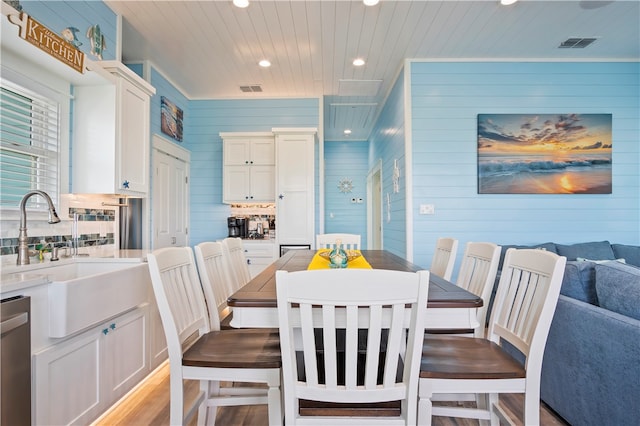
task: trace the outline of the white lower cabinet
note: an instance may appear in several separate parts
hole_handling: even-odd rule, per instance
[[[270,241],[260,241],[252,242],[244,240],[243,245],[246,260],[249,266],[249,270],[252,278],[256,276],[272,263],[274,262],[277,257],[275,250],[276,244]]]
[[[46,349],[34,355],[34,373],[36,392],[35,417],[34,424],[66,425],[71,424],[87,424],[91,422],[145,377],[149,373],[148,354],[148,322],[147,305],[142,305],[134,310],[124,314],[71,338]]]

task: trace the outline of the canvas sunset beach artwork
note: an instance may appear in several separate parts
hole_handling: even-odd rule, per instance
[[[612,114],[478,114],[478,193],[483,194],[610,194],[612,190]]]

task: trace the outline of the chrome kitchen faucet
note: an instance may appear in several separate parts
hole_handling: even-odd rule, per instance
[[[50,224],[59,223],[60,221],[50,196],[45,192],[38,190],[33,190],[24,195],[20,203],[20,224],[18,242],[18,254],[16,264],[19,265],[27,265],[30,263],[29,254],[26,219],[26,203],[29,198],[34,195],[40,195],[47,201],[49,208],[49,218],[48,223]]]

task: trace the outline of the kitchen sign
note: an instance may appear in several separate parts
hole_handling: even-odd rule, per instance
[[[8,18],[10,22],[16,25],[20,28],[19,37],[29,42],[43,51],[81,73],[84,73],[84,64],[85,54],[61,37],[29,16],[29,15],[22,11],[19,15],[9,15]]]

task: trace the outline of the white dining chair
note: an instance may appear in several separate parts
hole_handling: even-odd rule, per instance
[[[341,241],[343,249],[359,250],[361,247],[361,236],[358,234],[332,233],[327,234],[320,234],[316,235],[316,249],[325,248],[335,248],[336,242]]]
[[[198,270],[209,312],[211,329],[217,328],[216,324],[223,323],[231,313],[231,309],[227,305],[227,299],[235,292],[233,280],[229,277],[228,263],[224,253],[223,244],[220,242],[204,242],[194,246],[195,257]],[[217,312],[217,316],[210,311],[215,309]]]
[[[443,278],[446,280],[451,281],[453,271],[458,247],[458,240],[453,238],[446,237],[442,237],[437,240],[435,249],[429,270],[430,272]]]
[[[474,330],[475,337],[484,337],[487,313],[489,300],[495,281],[500,258],[501,246],[488,242],[468,242],[465,246],[465,252],[463,256],[460,268],[456,281],[456,285],[482,298],[483,302],[483,306],[477,309],[476,317],[478,325]]]
[[[493,243],[487,242],[468,242],[465,246],[465,251],[462,259],[460,269],[456,281],[456,285],[482,298],[483,302],[483,306],[476,310],[476,314],[477,326],[473,329],[447,329],[431,330],[427,329],[427,332],[433,334],[463,334],[476,337],[484,337],[488,302],[492,291],[496,276],[500,257],[501,247]]]
[[[508,414],[498,405],[498,394],[503,393],[524,393],[524,425],[539,425],[540,393],[540,380],[544,348],[555,309],[564,273],[566,258],[547,251],[528,249],[509,249],[506,254],[491,318],[487,338],[425,335],[419,383],[419,404],[418,425],[430,425],[433,416],[477,418],[498,426],[501,416],[505,421],[510,422]],[[434,405],[433,401],[440,394],[470,394],[480,394],[484,397],[476,408]],[[502,346],[507,341],[524,355],[524,365],[519,364]]]
[[[410,425],[416,422],[417,384],[427,300],[429,271],[409,272],[382,270],[344,269],[340,270],[315,270],[294,272],[276,271],[277,302],[283,366],[283,383],[286,424]],[[375,417],[373,408],[364,417],[339,414],[346,404],[365,404],[387,403],[400,400],[399,411],[387,417]],[[320,403],[326,415],[305,412],[306,407]]]
[[[233,280],[233,286],[234,292],[238,290],[247,283],[251,279],[251,275],[245,254],[241,238],[233,237],[223,239],[223,247],[227,261],[228,269],[230,278]]]
[[[152,284],[163,326],[168,347],[170,370],[170,425],[188,424],[194,415],[198,414],[198,424],[214,424],[217,406],[268,404],[269,424],[276,425],[282,422],[280,387],[281,361],[278,334],[270,330],[256,329],[237,329],[223,330],[211,329],[202,287],[197,272],[191,247],[170,247],[159,249],[148,255],[148,261]],[[200,380],[200,393],[185,410],[184,389],[183,380]],[[266,384],[268,388],[246,387],[223,387],[220,382],[241,382]],[[211,309],[211,316],[217,316],[217,309]]]

